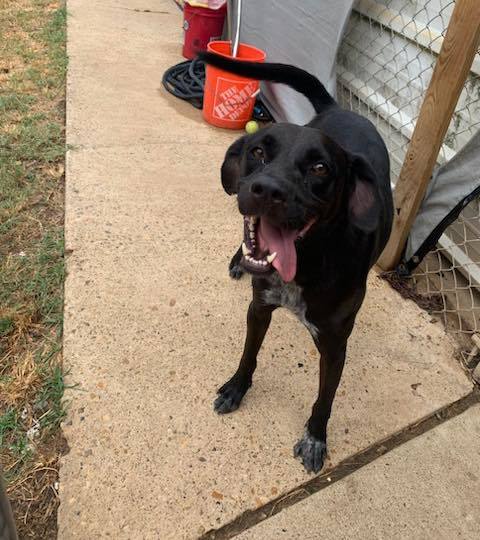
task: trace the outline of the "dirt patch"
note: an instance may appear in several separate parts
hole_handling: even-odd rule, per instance
[[[420,294],[416,292],[411,278],[407,277],[402,277],[396,271],[392,272],[384,272],[379,274],[379,278],[384,280],[389,283],[392,288],[400,294],[403,298],[411,300],[417,304],[422,309],[430,313],[439,312],[443,309],[443,302],[440,294],[438,295],[432,295]]]
[[[12,503],[12,507],[15,517],[19,538],[30,538],[52,540],[57,539],[57,510],[59,502],[58,493],[58,463],[61,456],[68,452],[68,447],[61,431],[57,431],[37,448],[35,459],[25,471],[24,475],[19,477],[8,486],[7,493]]]

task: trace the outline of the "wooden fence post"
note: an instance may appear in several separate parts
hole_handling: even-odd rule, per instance
[[[378,262],[383,271],[394,269],[399,262],[412,225],[419,209],[429,183],[435,163],[457,103],[479,45],[480,35],[480,0],[456,0],[451,19],[423,102],[394,193],[395,216],[391,237]]]

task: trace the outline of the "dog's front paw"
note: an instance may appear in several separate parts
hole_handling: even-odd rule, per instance
[[[232,279],[237,280],[241,279],[245,272],[244,271],[240,264],[236,263],[234,264],[230,264],[229,269],[229,274]]]
[[[310,434],[308,430],[306,430],[302,438],[294,447],[294,455],[296,458],[300,458],[307,472],[312,472],[317,473],[322,469],[326,455],[326,442],[316,438]]]
[[[220,388],[217,393],[220,395],[214,400],[214,411],[220,414],[226,414],[235,411],[239,406],[244,396],[250,385],[248,384],[239,383],[234,377]]]
[[[231,278],[237,280],[241,278],[245,272],[244,271],[240,264],[243,254],[240,247],[232,258],[229,264],[229,274]]]

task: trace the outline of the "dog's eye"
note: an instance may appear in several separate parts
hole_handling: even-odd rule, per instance
[[[263,161],[265,160],[265,155],[263,149],[259,147],[256,147],[251,150],[251,154],[255,159]]]
[[[325,163],[321,162],[319,162],[311,166],[310,170],[314,175],[319,176],[325,176],[329,173],[328,167]]]

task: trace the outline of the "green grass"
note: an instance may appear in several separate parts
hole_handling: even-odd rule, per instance
[[[54,12],[53,16],[48,24],[42,33],[42,38],[48,46],[48,54],[52,68],[54,71],[57,77],[65,78],[67,69],[68,61],[65,51],[66,35],[66,21],[67,13],[66,8],[64,5]]]
[[[12,407],[0,416],[0,447],[6,448],[15,458],[15,466],[9,469],[5,474],[5,478],[8,483],[14,481],[17,475],[17,471],[23,469],[28,463],[32,457],[32,450],[28,440],[27,434],[22,428],[22,424],[19,411]]]
[[[48,433],[49,432],[59,428],[61,422],[65,416],[65,412],[62,399],[65,387],[62,370],[57,365],[48,375],[45,380],[44,384],[38,393],[36,397],[35,407],[43,412],[40,417],[40,425],[41,429]]]
[[[6,94],[0,97],[0,114],[15,111],[22,113],[28,112],[30,106],[36,101],[34,96],[26,95],[22,96],[15,93],[10,94]]]
[[[62,318],[63,297],[57,293],[63,288],[64,273],[63,252],[64,252],[63,239],[63,235],[59,235],[57,230],[53,233],[47,233],[41,240],[38,246],[38,251],[34,254],[33,261],[31,261],[33,272],[29,275],[31,276],[24,284],[24,290],[34,300],[36,308],[36,314],[46,325],[54,326],[60,335],[62,324]]]
[[[7,436],[19,429],[18,415],[18,411],[14,408],[10,408],[4,412],[0,418],[0,445],[2,446],[7,444]]]
[[[0,337],[5,337],[9,335],[13,331],[14,327],[14,322],[12,318],[10,317],[7,317],[0,319]]]
[[[45,0],[0,0],[0,440],[0,465],[4,470],[21,537],[54,538],[55,513],[58,502],[50,487],[56,479],[55,467],[61,450],[60,424],[65,415],[63,399],[64,387],[61,349],[63,314],[64,254],[63,214],[64,210],[65,107],[66,47],[66,12],[63,1]]]

